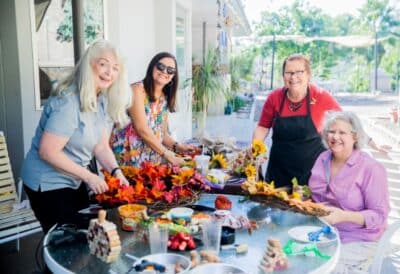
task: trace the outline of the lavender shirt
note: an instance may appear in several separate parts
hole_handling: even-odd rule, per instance
[[[384,167],[366,153],[355,149],[345,164],[334,178],[330,180],[330,161],[333,154],[329,150],[320,154],[312,169],[312,174],[309,181],[309,186],[313,194],[312,195],[313,200],[317,202],[326,202],[333,206],[346,210],[359,212],[365,217],[365,225],[361,226],[357,224],[349,222],[343,222],[335,225],[339,232],[343,243],[358,241],[377,241],[380,237],[386,228],[389,209],[389,199],[387,177],[386,171]]]

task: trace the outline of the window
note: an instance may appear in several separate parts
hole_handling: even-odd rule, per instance
[[[34,3],[35,19],[36,33],[34,37],[36,44],[36,65],[37,69],[36,74],[36,108],[40,109],[48,98],[52,89],[56,86],[59,81],[72,71],[74,64],[73,32],[72,21],[72,5],[71,0],[32,0]],[[104,38],[104,0],[92,0],[88,1],[84,1],[84,22],[85,44],[87,45],[99,38]]]

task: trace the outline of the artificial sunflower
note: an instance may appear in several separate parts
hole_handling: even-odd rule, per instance
[[[226,169],[228,165],[227,166],[227,162],[225,158],[222,154],[217,154],[213,155],[209,166],[211,167],[209,168],[215,168]]]
[[[252,145],[252,153],[253,157],[256,157],[262,154],[266,153],[266,147],[263,141],[256,139],[254,139]]]
[[[245,169],[245,173],[247,178],[255,178],[256,174],[256,169],[253,165],[249,164],[250,165],[247,165]]]

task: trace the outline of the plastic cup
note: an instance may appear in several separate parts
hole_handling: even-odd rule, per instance
[[[210,156],[206,155],[196,155],[194,159],[196,163],[196,168],[198,172],[205,176],[207,174],[208,170],[209,163],[210,159]]]
[[[202,238],[204,247],[203,249],[210,252],[215,253],[213,254],[218,255],[220,250],[221,234],[221,224],[222,223],[213,221],[211,222],[206,222],[202,224]]]
[[[154,225],[149,227],[149,236],[150,250],[151,254],[160,253],[166,253],[167,251],[168,237],[169,236],[168,231],[169,233],[168,228],[164,227],[161,227],[157,225]]]

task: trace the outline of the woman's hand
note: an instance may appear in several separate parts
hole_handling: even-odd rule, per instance
[[[181,143],[176,146],[178,151],[185,153],[190,153],[195,151],[196,149],[197,148],[193,145],[182,143]]]
[[[121,186],[129,186],[129,182],[123,174],[121,170],[119,168],[115,173],[115,177],[118,178]]]
[[[100,194],[108,190],[108,186],[104,180],[100,177],[94,174],[92,174],[85,182],[89,187],[95,194]]]
[[[382,146],[378,146],[377,149],[378,151],[386,154],[392,150],[392,147],[388,145],[380,145]]]
[[[391,152],[392,147],[388,145],[382,145],[378,146],[372,138],[369,138],[368,145],[373,149],[382,153],[387,154],[390,150]]]
[[[332,225],[342,222],[343,222],[343,218],[344,212],[342,209],[335,207],[331,206],[327,206],[325,207],[329,212],[330,210],[330,214],[329,215],[322,218],[324,220],[328,223]]]
[[[183,158],[175,156],[175,153],[171,151],[167,150],[166,152],[165,150],[163,157],[170,163],[174,165],[180,166],[181,165],[185,162]]]

